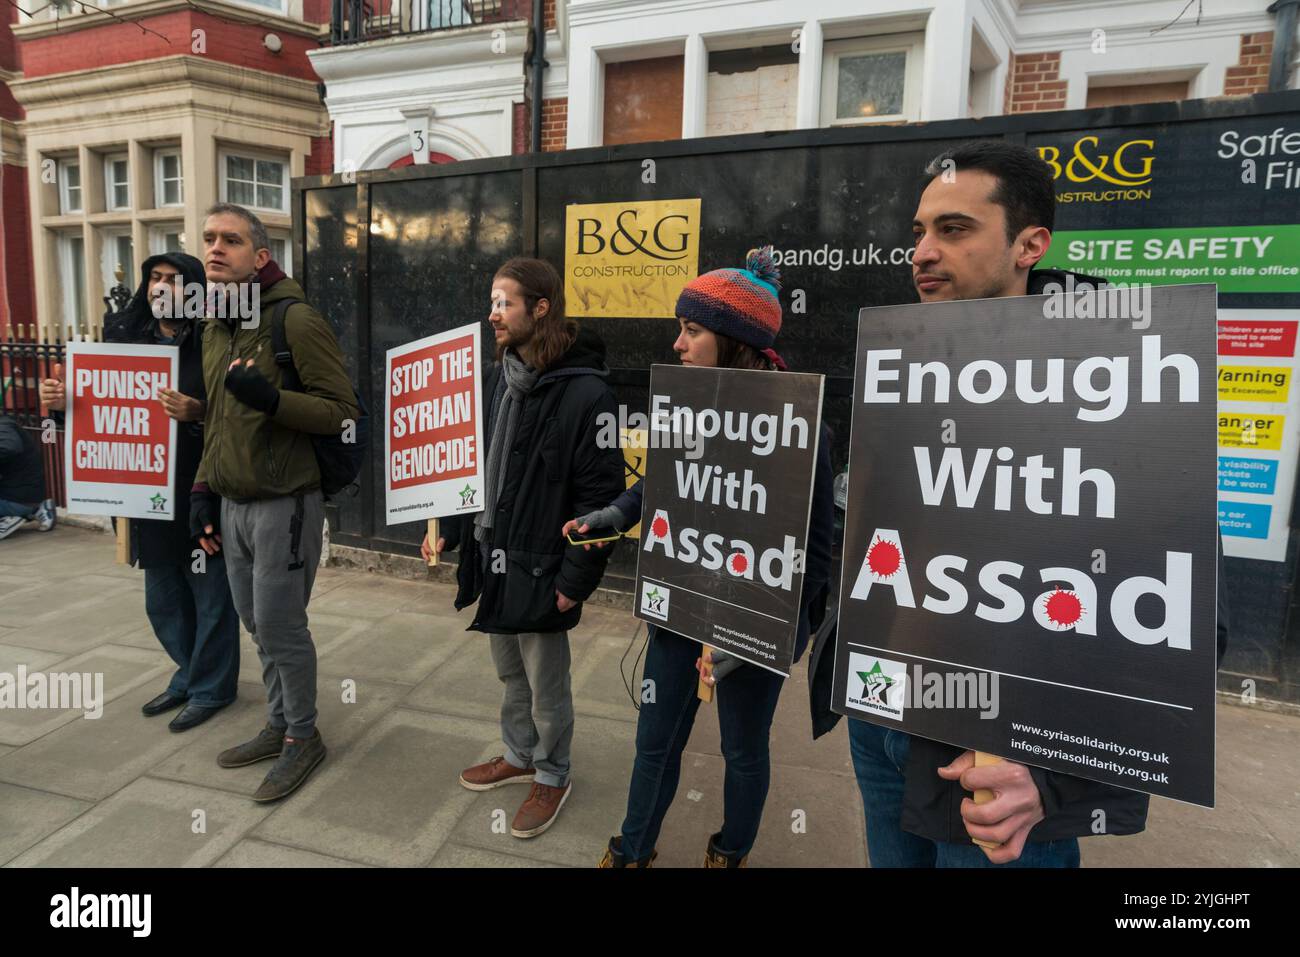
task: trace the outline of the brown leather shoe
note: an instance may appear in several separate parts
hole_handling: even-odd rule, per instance
[[[533,768],[521,769],[514,767],[500,755],[485,763],[468,768],[462,772],[459,779],[461,784],[468,789],[475,791],[487,791],[507,784],[532,783],[535,772]]]
[[[571,780],[563,787],[554,787],[534,782],[528,797],[519,809],[511,825],[511,834],[518,838],[529,838],[537,836],[546,831],[553,823],[571,791],[572,785]]]

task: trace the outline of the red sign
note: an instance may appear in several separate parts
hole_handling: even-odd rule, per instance
[[[1292,357],[1295,353],[1297,321],[1229,321],[1218,321],[1218,355],[1226,356]]]
[[[168,416],[159,397],[162,390],[176,387],[177,349],[172,346],[111,344],[72,342],[67,348],[67,440],[65,451],[68,508],[75,512],[164,520],[174,518],[175,421]]]
[[[389,380],[389,477],[391,490],[403,488],[476,475],[479,451],[476,445],[475,390],[478,372],[474,365],[474,336],[464,335],[415,350],[393,358]]]
[[[158,399],[159,390],[171,387],[172,360],[161,356],[81,355],[73,371],[72,476],[76,481],[154,486],[168,482],[167,455],[171,422]]]

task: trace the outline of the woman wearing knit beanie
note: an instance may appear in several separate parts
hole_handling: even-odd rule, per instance
[[[663,628],[650,625],[644,677],[654,682],[655,700],[639,709],[635,759],[622,833],[610,840],[600,867],[648,867],[656,855],[655,843],[679,782],[681,759],[699,704],[696,687],[702,673],[701,644]],[[673,347],[684,366],[785,370],[785,363],[772,347],[782,322],[777,271],[771,246],[749,251],[744,269],[718,269],[700,276],[682,290],[675,310],[681,330]],[[725,767],[723,828],[708,840],[705,867],[743,867],[758,831],[770,779],[769,731],[784,677],[716,650],[710,653],[716,696]],[[819,603],[824,610],[830,574],[833,500],[829,434],[823,425],[815,478],[795,661],[804,653],[809,637],[809,611]],[[641,519],[642,487],[639,482],[608,507],[565,524],[564,532],[592,527],[629,528]]]

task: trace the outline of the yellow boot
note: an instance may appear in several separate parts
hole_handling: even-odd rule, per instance
[[[718,848],[717,843],[721,836],[720,831],[709,838],[704,864],[704,868],[740,868],[747,867],[747,855],[738,857],[725,853]]]
[[[625,862],[621,847],[621,836],[611,838],[603,856],[598,864],[598,868],[650,868],[657,855],[657,850],[653,850],[649,858],[639,862]]]

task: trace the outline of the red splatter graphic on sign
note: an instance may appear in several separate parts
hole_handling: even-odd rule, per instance
[[[730,559],[730,566],[733,573],[743,575],[748,567],[748,562],[744,554],[739,552],[732,555]]]
[[[653,521],[651,527],[651,532],[654,537],[659,538],[664,538],[668,532],[668,522],[664,517],[658,516]]]
[[[891,542],[879,539],[871,545],[866,556],[869,569],[878,576],[887,578],[897,572],[901,564],[901,553],[897,546]]]
[[[1045,598],[1045,610],[1047,618],[1055,624],[1063,628],[1076,624],[1082,616],[1083,608],[1078,596],[1072,592],[1058,588]]]

